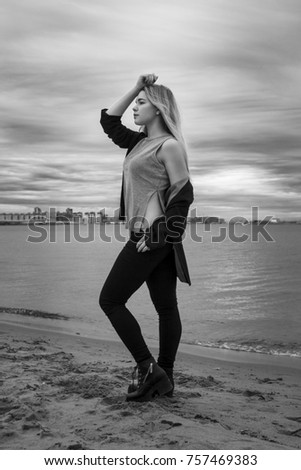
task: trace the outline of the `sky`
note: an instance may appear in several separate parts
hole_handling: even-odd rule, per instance
[[[106,209],[110,215],[118,207],[124,151],[115,146],[102,131],[99,122],[100,111],[133,87],[141,73],[157,73],[159,82],[173,89],[181,111],[183,132],[187,143],[191,177],[195,195],[193,206],[199,216],[211,215],[228,219],[235,216],[251,217],[251,207],[259,207],[260,219],[268,215],[285,219],[301,219],[301,0],[112,0],[108,1],[92,0],[2,0],[0,8],[0,52],[1,56],[0,103],[1,128],[0,133],[0,212],[30,212],[37,206],[44,210],[54,207],[60,210],[70,207],[84,211]],[[135,129],[130,105],[123,118],[126,125]]]

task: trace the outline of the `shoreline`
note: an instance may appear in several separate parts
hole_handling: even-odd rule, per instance
[[[179,353],[188,354],[194,356],[221,361],[242,363],[249,364],[257,364],[287,367],[301,371],[301,358],[284,355],[275,355],[263,353],[235,350],[220,348],[202,346],[197,344],[190,344],[181,342],[179,346]],[[61,326],[55,325],[52,319],[45,324],[45,319],[49,320],[50,317],[40,317],[42,321],[37,323],[38,318],[34,316],[34,324],[32,321],[33,317],[22,317],[22,320],[18,318],[18,314],[13,313],[9,313],[5,319],[0,318],[0,324],[10,324],[43,332],[47,332],[50,329],[55,333],[81,337],[93,340],[106,341],[117,343],[121,341],[116,337],[101,336],[100,334],[93,334],[92,331],[88,332],[79,332],[73,326],[73,330],[67,330],[66,326]],[[147,342],[151,348],[157,348],[158,341],[147,339]],[[15,319],[7,318],[13,315]],[[64,320],[69,317],[63,317]]]
[[[1,416],[1,449],[201,449],[300,449],[300,374],[298,368],[285,366],[279,363],[249,361],[258,354],[249,353],[244,360],[229,361],[229,355],[214,357],[202,354],[198,347],[182,345],[178,354],[175,372],[176,390],[173,398],[161,397],[146,403],[129,403],[124,400],[134,364],[120,341],[104,340],[59,331],[21,325],[14,322],[1,321],[0,352],[3,367],[0,402]]]

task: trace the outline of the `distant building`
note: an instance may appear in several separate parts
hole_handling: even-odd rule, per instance
[[[202,217],[198,216],[191,216],[187,218],[187,221],[190,223],[194,223],[213,224],[220,224],[225,223],[225,219],[213,216],[206,216]]]
[[[23,213],[0,213],[0,225],[25,225],[30,222],[45,223],[73,223],[78,224],[82,223],[87,224],[93,224],[114,223],[119,222],[118,216],[109,217],[103,209],[96,213],[95,211],[85,212],[74,212],[72,208],[68,208],[64,211],[55,211],[55,209],[50,209],[50,211],[42,211],[39,207],[35,207],[33,212]]]
[[[30,220],[32,222],[38,221],[44,223],[48,220],[49,216],[49,213],[45,211],[46,212],[42,212],[42,211],[39,207],[35,207],[34,210],[33,214],[31,215]]]
[[[232,217],[229,221],[230,224],[244,224],[242,225],[249,223],[247,219],[243,217],[239,216],[234,216],[236,217]]]
[[[43,212],[39,207],[35,207],[33,213],[0,213],[0,224],[2,225],[6,224],[19,225],[25,225],[29,223],[31,221],[35,221],[44,222],[49,219],[48,218],[48,212]]]

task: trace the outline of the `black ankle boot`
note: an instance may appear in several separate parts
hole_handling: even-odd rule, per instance
[[[139,382],[138,375],[138,366],[136,366],[132,374],[132,381],[130,385],[128,387],[128,394],[129,394],[137,390],[138,386],[138,380]],[[172,386],[171,390],[164,394],[166,396],[171,397],[173,396],[174,386],[173,372],[173,368],[167,368],[160,366],[166,373],[166,374],[170,381]]]
[[[171,391],[173,387],[165,371],[157,364],[153,358],[142,362],[136,367],[136,375],[137,383],[133,380],[132,384],[129,387],[126,401],[147,401],[151,400],[157,396],[165,395]]]

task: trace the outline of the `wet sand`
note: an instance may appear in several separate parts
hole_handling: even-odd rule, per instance
[[[158,398],[148,403],[126,403],[125,396],[134,363],[120,341],[108,341],[51,331],[41,328],[26,327],[14,322],[0,321],[0,347],[1,365],[0,388],[0,449],[207,449],[300,449],[301,427],[300,360],[283,361],[279,358],[255,354],[236,353],[227,355],[215,351],[204,354],[204,350],[181,345],[175,373],[176,388],[173,398]]]

